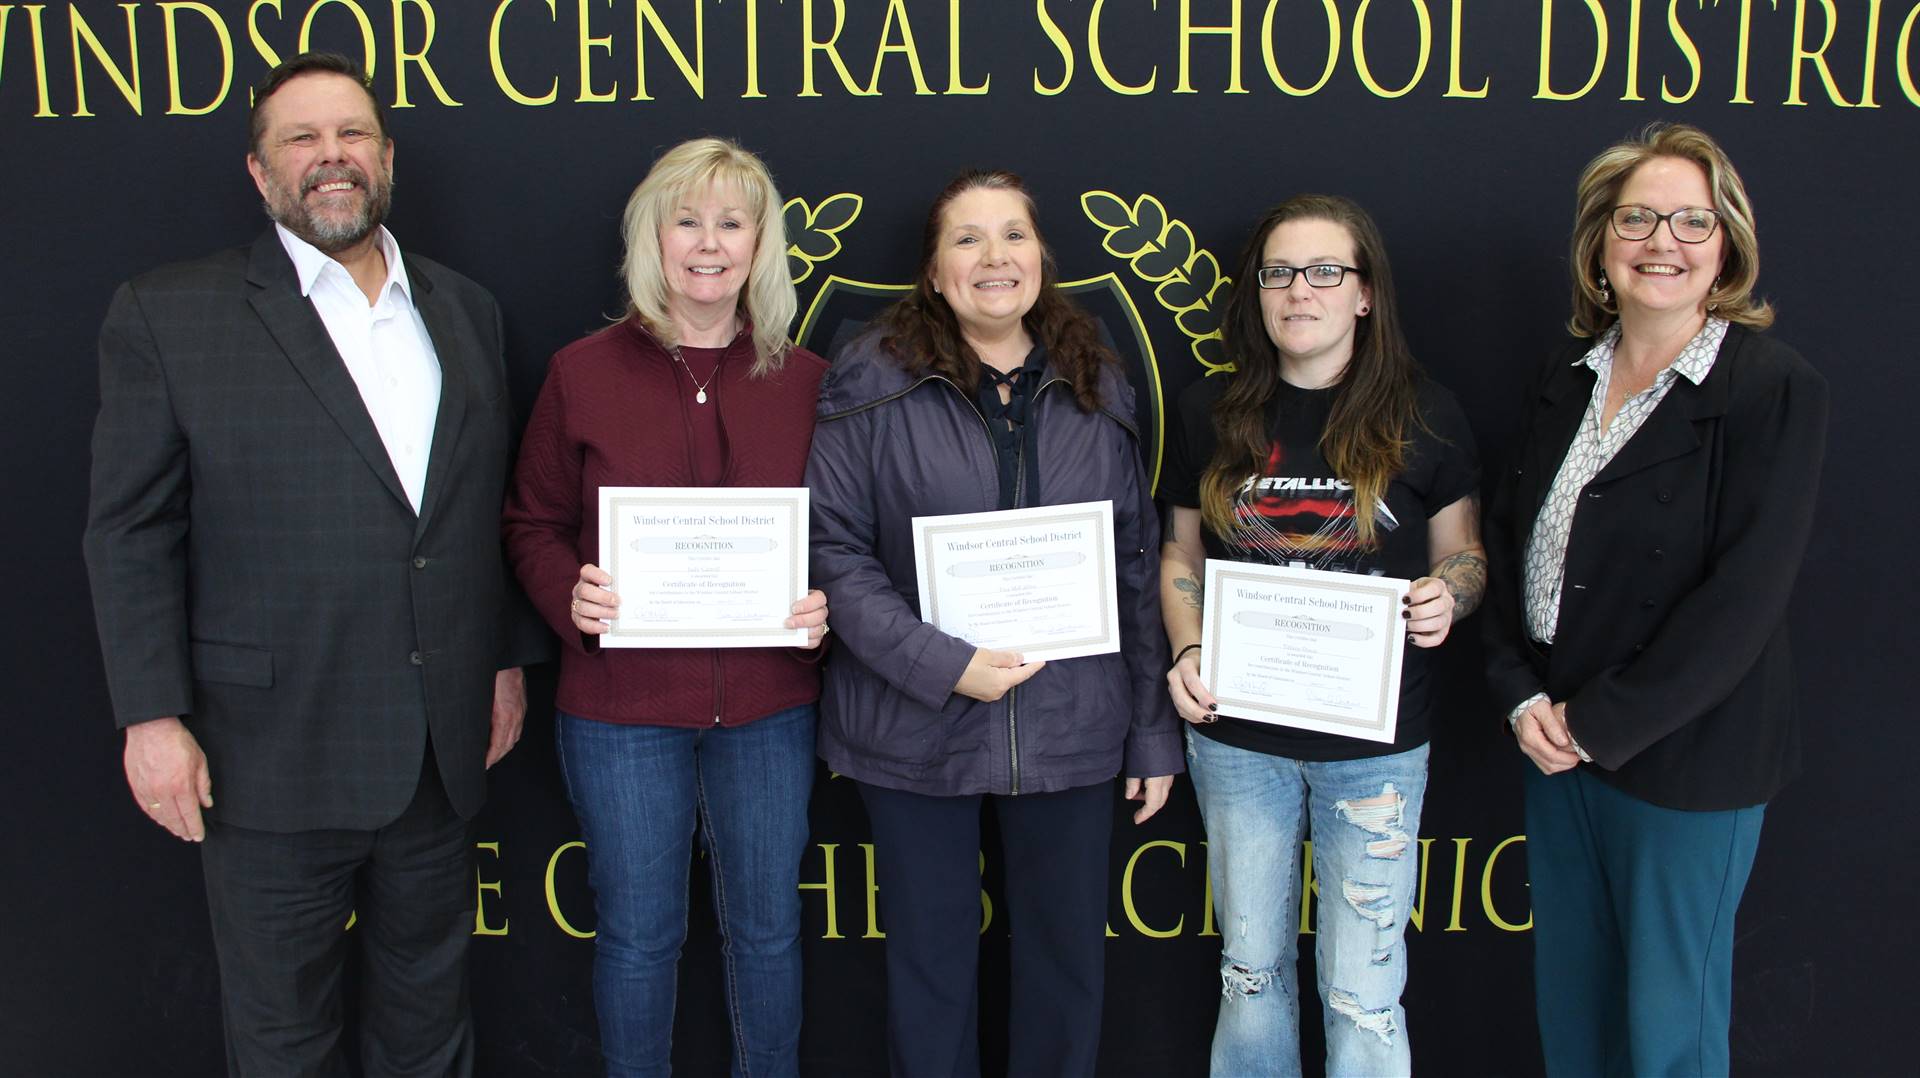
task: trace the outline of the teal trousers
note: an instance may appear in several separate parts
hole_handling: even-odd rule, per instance
[[[1528,866],[1534,921],[1536,1006],[1547,1072],[1550,1076],[1722,1076],[1728,1074],[1734,918],[1757,848],[1765,805],[1723,811],[1691,812],[1660,807],[1631,796],[1594,777],[1588,765],[1548,777],[1524,759]]]

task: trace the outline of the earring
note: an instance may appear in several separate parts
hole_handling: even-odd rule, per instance
[[[1610,283],[1604,271],[1598,274],[1597,285],[1601,295],[1601,307],[1608,308],[1612,303],[1612,294],[1610,290]]]
[[[1365,316],[1370,314],[1370,306],[1362,305],[1357,312],[1359,316]]]
[[[1718,292],[1721,286],[1721,277],[1716,276],[1710,288],[1710,295]],[[1706,309],[1711,313],[1716,311],[1719,305],[1716,301],[1708,304]]]

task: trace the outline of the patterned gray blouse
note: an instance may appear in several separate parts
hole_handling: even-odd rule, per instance
[[[1580,493],[1644,424],[1679,376],[1698,386],[1709,374],[1730,324],[1721,318],[1711,317],[1671,364],[1645,390],[1627,399],[1604,431],[1600,425],[1610,382],[1614,354],[1621,331],[1616,322],[1578,362],[1590,367],[1597,375],[1589,405],[1535,522],[1525,551],[1523,581],[1528,630],[1535,640],[1549,644],[1554,640],[1564,580],[1564,562],[1574,513]]]

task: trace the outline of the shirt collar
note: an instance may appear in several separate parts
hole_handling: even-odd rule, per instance
[[[330,265],[343,273],[346,269],[329,256],[276,222],[275,229],[279,239],[294,265],[302,296],[310,296],[320,276]],[[380,294],[385,295],[396,285],[408,302],[412,301],[411,286],[397,242],[383,225],[378,228],[377,238],[387,266],[387,277]]]
[[[1696,386],[1702,383],[1711,371],[1731,323],[1711,314],[1701,328],[1667,369],[1687,379]],[[1573,362],[1573,366],[1585,365],[1597,373],[1610,367],[1620,336],[1620,325],[1617,321],[1608,328],[1588,351]]]

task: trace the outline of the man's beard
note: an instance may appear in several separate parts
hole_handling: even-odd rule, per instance
[[[278,175],[269,168],[265,206],[268,216],[301,239],[324,253],[333,254],[358,244],[382,224],[391,204],[392,181],[384,169],[370,177],[356,167],[339,165],[316,168],[303,179],[297,193],[280,182]],[[320,185],[343,180],[355,182],[361,194],[358,212],[311,212],[305,201],[306,196]]]

